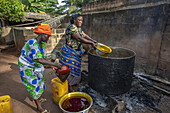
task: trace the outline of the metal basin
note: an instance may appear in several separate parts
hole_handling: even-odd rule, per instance
[[[130,90],[132,81],[132,77],[134,69],[135,58],[136,54],[134,51],[125,48],[115,47],[111,47],[112,51],[107,57],[99,56],[97,56],[95,51],[94,49],[90,49],[88,53],[88,82],[90,86],[91,87],[95,90],[101,93],[106,94],[117,95],[122,94]]]
[[[59,104],[60,109],[64,112],[62,113],[88,113],[88,112],[91,107],[93,103],[93,101],[90,95],[87,94],[83,92],[73,92],[69,93],[65,95],[60,99]],[[87,99],[89,101],[90,105],[89,107],[82,111],[74,112],[67,111],[62,108],[62,103],[67,99],[71,97],[83,97]]]

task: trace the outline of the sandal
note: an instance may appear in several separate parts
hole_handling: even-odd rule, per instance
[[[45,110],[41,112],[39,111],[36,113],[49,113],[51,112],[46,110],[48,109],[45,109]]]
[[[39,101],[41,103],[46,102],[48,100],[44,98],[40,98]]]
[[[40,113],[51,113],[45,109],[43,112]]]

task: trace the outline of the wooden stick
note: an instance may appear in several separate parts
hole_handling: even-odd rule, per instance
[[[152,85],[153,87],[166,93],[170,95],[170,92],[166,90],[155,85]]]
[[[144,79],[146,78],[142,79],[144,77],[139,76],[141,77],[134,76],[140,79],[139,82],[140,80],[140,82],[153,87],[156,89],[157,89],[170,95],[170,91],[168,91],[158,86],[157,86],[150,82],[146,80]]]
[[[161,82],[165,84],[170,85],[170,82],[166,80],[162,79],[159,78],[154,76],[148,75],[138,75],[149,79],[150,79],[160,82]]]

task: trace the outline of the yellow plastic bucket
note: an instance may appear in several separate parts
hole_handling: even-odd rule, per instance
[[[103,44],[99,43],[97,43],[96,50],[96,54],[99,56],[105,56],[105,57],[109,55],[109,53],[113,52],[111,51],[113,50],[109,47]]]
[[[90,95],[87,94],[82,92],[72,92],[70,93],[69,93],[63,96],[59,101],[59,106],[61,110],[65,113],[88,113],[88,112],[91,107],[93,103],[93,101]],[[83,97],[87,99],[90,104],[89,107],[84,110],[76,112],[72,112],[64,110],[62,107],[63,102],[67,99],[72,97]]]
[[[66,79],[65,82],[63,82],[57,77],[51,80],[51,89],[52,99],[54,102],[54,103],[58,104],[59,101],[62,96],[68,93],[68,82]]]
[[[9,95],[3,95],[5,96],[0,96],[0,113],[13,113],[12,106],[12,104],[11,99]]]

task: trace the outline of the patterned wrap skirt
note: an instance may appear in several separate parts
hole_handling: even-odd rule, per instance
[[[19,69],[21,77],[21,79],[27,90],[29,92],[33,99],[37,99],[41,96],[45,89],[45,84],[43,72],[44,71],[44,67],[42,64],[40,67],[36,67],[31,64],[32,62],[31,63],[28,59],[21,56],[20,55],[18,62]]]
[[[73,85],[78,83],[80,81],[81,77],[81,63],[83,55],[83,53],[80,49],[80,51],[76,50],[74,50],[65,44],[66,45],[63,45],[62,49],[60,53],[61,53],[60,59],[60,63],[63,65],[65,65],[69,66],[70,72],[70,74],[68,78],[67,78],[69,85]],[[71,80],[70,78],[71,76]],[[72,80],[72,84],[71,82]]]

